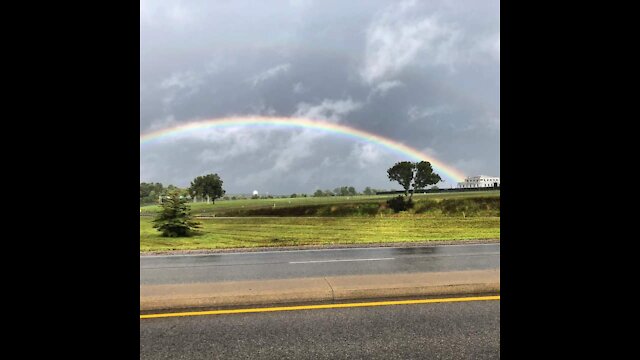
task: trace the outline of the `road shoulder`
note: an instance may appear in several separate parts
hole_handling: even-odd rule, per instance
[[[233,307],[234,306],[254,306],[295,303],[326,302],[365,299],[430,296],[453,296],[487,294],[498,294],[500,290],[500,269],[436,272],[410,273],[373,275],[359,275],[250,281],[233,281],[210,283],[177,284],[157,285],[140,285],[140,311],[145,312],[178,309]]]

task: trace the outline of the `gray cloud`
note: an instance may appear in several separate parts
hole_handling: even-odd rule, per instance
[[[404,85],[402,82],[395,80],[391,81],[385,81],[377,84],[371,91],[367,99],[367,101],[371,101],[374,96],[385,96],[386,93],[393,89]]]
[[[444,65],[453,65],[457,57],[456,50],[463,32],[455,26],[440,20],[436,14],[419,17],[415,16],[416,0],[410,0],[389,6],[374,19],[367,30],[367,42],[365,63],[361,73],[364,80],[369,83],[394,75],[415,61],[417,57],[421,52],[425,53],[423,64]]]
[[[292,89],[295,94],[302,94],[308,91],[308,89],[304,86],[302,82],[298,82],[293,85],[293,89]]]
[[[350,98],[343,100],[335,100],[325,99],[319,104],[299,103],[293,116],[320,120],[327,120],[335,122],[339,122],[342,118],[344,116],[362,107],[362,103],[355,102]]]
[[[456,1],[404,2],[377,0],[364,2],[312,1],[260,1],[209,2],[196,0],[187,2],[161,1],[141,1],[141,42],[140,129],[142,133],[194,120],[243,115],[298,116],[337,122],[380,135],[419,149],[469,174],[499,175],[500,70],[499,2]],[[255,189],[272,193],[308,192],[345,185],[384,188],[395,187],[386,179],[386,169],[396,161],[407,160],[406,156],[371,143],[312,130],[253,127],[208,130],[141,147],[140,181],[156,181],[184,186],[195,176],[210,172],[221,173],[228,192],[249,192]]]
[[[253,87],[255,87],[261,83],[285,73],[288,72],[291,66],[288,62],[287,64],[282,64],[275,66],[256,75],[249,79]]]
[[[425,119],[430,119],[439,114],[444,114],[452,110],[448,106],[444,105],[436,105],[438,106],[426,107],[422,107],[414,106],[410,107],[407,114],[408,116],[408,121],[412,122]]]

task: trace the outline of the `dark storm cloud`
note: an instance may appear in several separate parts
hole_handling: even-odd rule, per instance
[[[239,115],[305,116],[324,119],[355,127],[399,141],[432,155],[470,175],[480,174],[499,175],[499,65],[500,43],[498,2],[452,1],[430,2],[392,1],[343,2],[301,0],[256,2],[230,1],[141,1],[141,97],[140,130],[144,132],[193,120]],[[201,133],[197,136],[141,148],[141,181],[156,181],[184,186],[195,176],[210,172],[221,173],[228,193],[256,190],[273,193],[309,192],[346,185],[390,188],[394,186],[386,178],[386,169],[395,161],[408,159],[381,147],[308,130],[245,129]]]

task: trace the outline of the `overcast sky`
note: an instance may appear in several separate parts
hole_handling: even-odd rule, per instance
[[[297,116],[330,121],[368,131],[403,143],[433,156],[469,175],[500,175],[499,139],[500,121],[500,28],[499,1],[384,1],[380,0],[354,1],[311,0],[271,1],[175,1],[140,0],[140,133],[196,120],[245,115]],[[317,189],[332,189],[339,186],[354,186],[360,191],[366,186],[382,189],[400,188],[386,178],[386,169],[398,161],[411,159],[381,146],[308,129],[242,128],[208,130],[188,137],[141,146],[140,181],[187,186],[196,175],[219,173],[228,193],[249,193],[254,190],[271,194],[312,193]],[[439,187],[456,186],[450,178]]]

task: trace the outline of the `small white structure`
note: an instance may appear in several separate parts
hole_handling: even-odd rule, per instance
[[[254,190],[252,194],[253,195],[258,195],[258,191],[256,190]]]
[[[500,178],[492,176],[478,175],[480,176],[474,176],[468,177],[462,182],[458,182],[458,188],[495,188],[500,187]]]

